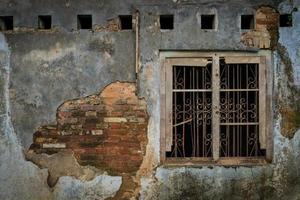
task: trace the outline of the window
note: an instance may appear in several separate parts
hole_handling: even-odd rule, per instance
[[[77,23],[78,26],[78,29],[92,29],[92,15],[78,15],[77,17],[78,23],[77,21],[78,25]]]
[[[160,29],[173,29],[174,27],[174,16],[172,15],[160,15]]]
[[[254,15],[241,15],[241,29],[247,29],[245,30],[254,29]]]
[[[162,75],[161,99],[162,103],[161,112],[161,151],[162,161],[170,162],[193,161],[203,163],[213,163],[225,165],[240,164],[256,164],[265,163],[266,159],[271,154],[268,150],[272,143],[266,139],[269,135],[267,129],[267,121],[269,109],[266,103],[266,56],[251,55],[239,56],[232,54],[220,53],[222,54],[206,54],[202,57],[165,58]]]
[[[121,27],[122,30],[128,30],[132,29],[132,16],[130,15],[123,15],[119,16]]]
[[[292,27],[293,25],[293,18],[292,14],[281,14],[280,17],[280,27]]]
[[[0,16],[0,31],[13,30],[13,16]]]
[[[215,29],[215,15],[201,15],[201,29]]]
[[[38,16],[38,28],[41,29],[51,29],[52,25],[52,20],[50,15],[44,15],[42,16]]]

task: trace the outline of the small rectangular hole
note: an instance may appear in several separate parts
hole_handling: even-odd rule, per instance
[[[38,28],[41,29],[51,29],[52,27],[52,20],[51,15],[42,15],[38,16]]]
[[[167,29],[169,30],[174,28],[174,16],[172,15],[160,15],[160,29]]]
[[[281,14],[280,17],[280,27],[292,27],[293,25],[293,18],[292,14]]]
[[[215,29],[215,15],[201,15],[201,29]]]
[[[92,29],[92,15],[78,15],[77,18],[77,23],[78,29]]]
[[[119,17],[122,31],[123,30],[128,30],[132,29],[132,15],[120,15]]]
[[[13,16],[0,16],[0,31],[13,30]]]
[[[254,29],[254,15],[241,15],[241,29],[245,29],[249,30],[250,29]]]

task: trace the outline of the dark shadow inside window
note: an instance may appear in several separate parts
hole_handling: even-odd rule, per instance
[[[281,15],[280,16],[280,27],[292,27],[293,23],[293,19],[292,14],[283,14]]]
[[[132,15],[122,15],[120,16],[119,17],[121,26],[121,30],[131,30],[132,28]]]
[[[241,15],[241,29],[247,29],[245,30],[254,29],[254,15]]]
[[[202,15],[201,18],[201,29],[214,29],[215,27],[215,15]]]
[[[44,15],[42,16],[38,16],[38,28],[41,29],[51,29],[52,25],[52,20],[50,15]]]
[[[78,24],[78,29],[92,29],[92,15],[79,15],[77,16]]]
[[[174,28],[174,16],[172,15],[160,15],[160,29],[168,29],[170,30]]]
[[[13,30],[13,16],[0,16],[0,30],[3,31],[9,30]]]

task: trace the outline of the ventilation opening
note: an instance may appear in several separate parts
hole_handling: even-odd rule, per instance
[[[174,28],[174,16],[172,15],[160,15],[160,29],[169,29],[169,30]]]
[[[13,16],[1,16],[0,19],[0,30],[2,31],[9,30],[13,30]]]
[[[247,30],[251,29],[254,29],[254,15],[241,15],[241,29],[249,29]]]
[[[52,20],[50,15],[46,15],[42,16],[38,16],[38,28],[41,29],[51,29],[52,25]]]
[[[280,27],[291,27],[293,24],[293,19],[292,14],[283,14],[281,15],[280,16]]]
[[[201,29],[215,29],[215,15],[201,15]]]
[[[130,15],[123,15],[119,16],[121,27],[122,30],[128,30],[132,29],[132,16]]]
[[[77,16],[78,24],[78,29],[92,29],[92,15],[79,15]]]

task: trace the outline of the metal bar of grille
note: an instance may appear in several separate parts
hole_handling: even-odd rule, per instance
[[[221,92],[229,92],[238,91],[242,92],[245,91],[243,92],[251,91],[255,91],[253,92],[258,91],[260,90],[258,89],[220,89]]]
[[[246,123],[247,122],[243,123],[220,123],[220,125],[259,125],[259,123],[257,122],[250,122]]]
[[[171,91],[176,92],[210,92],[213,90],[209,89],[174,89]]]

